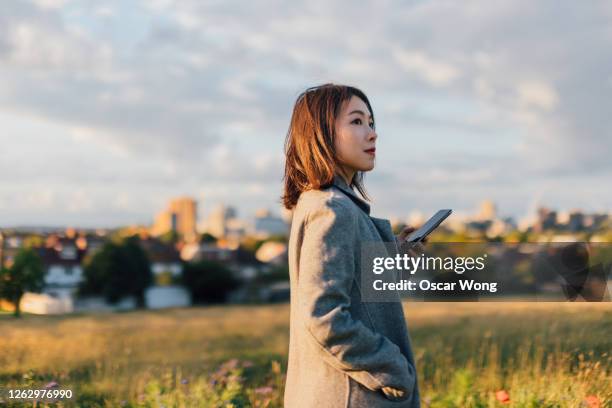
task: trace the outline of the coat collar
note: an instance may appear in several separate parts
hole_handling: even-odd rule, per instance
[[[366,201],[359,197],[357,195],[353,189],[347,184],[342,176],[335,174],[333,181],[333,185],[342,191],[371,218],[383,240],[387,242],[395,242],[395,236],[392,231],[391,225],[389,220],[380,218],[372,217],[370,214],[370,206]]]
[[[359,197],[357,195],[353,189],[347,184],[343,177],[335,173],[333,181],[333,185],[344,192],[344,193],[348,195],[350,199],[369,215],[370,213],[370,205],[366,201]]]

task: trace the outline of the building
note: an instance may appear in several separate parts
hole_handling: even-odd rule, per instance
[[[186,245],[181,249],[180,256],[184,261],[195,262],[201,261],[203,260],[219,262],[225,262],[231,260],[233,256],[232,254],[235,249],[225,246],[220,246],[215,243],[199,242],[194,242]]]
[[[230,220],[236,219],[237,213],[233,207],[227,206],[221,204],[214,208],[209,215],[206,226],[204,230],[217,238],[221,238],[226,236],[230,228],[229,229]]]
[[[4,235],[2,231],[0,231],[0,269],[2,269],[4,265],[5,251],[5,239]]]
[[[153,239],[141,240],[141,245],[148,256],[151,266],[151,270],[153,277],[153,285],[147,288],[144,295],[146,307],[150,309],[157,309],[171,307],[183,307],[191,305],[191,297],[188,290],[181,283],[183,271],[183,263],[181,259],[180,254],[176,248]]]
[[[537,212],[537,218],[533,228],[535,232],[542,232],[548,230],[554,230],[557,226],[557,212],[545,207],[540,207]]]
[[[569,217],[567,225],[569,231],[574,232],[578,232],[583,230],[585,225],[585,219],[584,215],[581,211],[575,210],[569,213]]]
[[[45,274],[44,279],[44,287],[41,293],[34,293],[26,292],[20,302],[21,311],[38,314],[57,314],[74,312],[75,302],[79,286],[84,278],[82,263],[86,250],[77,245],[77,239],[52,235],[47,238],[45,247],[38,249],[38,253],[42,261]]]
[[[196,238],[197,234],[196,228],[197,224],[197,204],[195,200],[189,197],[180,197],[170,201],[167,208],[156,216],[154,224],[151,229],[152,236],[160,236],[169,232],[173,231],[181,235],[187,240],[192,240]]]
[[[482,221],[487,220],[492,220],[496,219],[497,215],[497,211],[496,206],[493,201],[489,200],[485,200],[481,202],[479,212],[477,216],[477,219]]]
[[[261,209],[256,212],[253,225],[253,235],[264,239],[273,235],[288,235],[288,225],[282,218],[274,215],[267,209]]]

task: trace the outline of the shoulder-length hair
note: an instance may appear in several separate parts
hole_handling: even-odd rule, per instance
[[[308,88],[298,96],[294,106],[289,128],[285,139],[285,154],[284,189],[282,200],[284,207],[290,210],[295,206],[302,192],[313,189],[320,189],[331,185],[339,165],[334,146],[335,136],[335,122],[339,115],[342,107],[352,96],[356,96],[363,100],[370,111],[374,122],[374,114],[367,96],[360,90],[355,87],[328,83],[322,85]],[[364,198],[368,199],[363,183],[363,172],[357,172],[351,181],[350,186],[356,188]]]

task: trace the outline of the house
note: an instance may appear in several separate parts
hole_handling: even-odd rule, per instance
[[[38,314],[56,314],[73,312],[79,284],[84,280],[82,261],[86,250],[78,247],[76,240],[64,237],[50,236],[47,240],[45,247],[38,248],[38,253],[42,261],[45,273],[44,280],[44,287],[41,293],[34,293],[26,292],[20,301],[21,311]]]
[[[234,249],[226,247],[219,246],[215,243],[205,242],[195,242],[184,245],[181,249],[180,256],[182,260],[195,262],[205,260],[213,261],[222,263],[231,260]]]
[[[183,286],[181,282],[183,271],[183,263],[179,251],[173,246],[152,238],[148,238],[140,242],[150,261],[154,284],[145,290],[145,304],[147,308],[155,309],[171,307],[184,307],[191,305],[191,297],[189,291]]]
[[[41,293],[25,293],[20,303],[21,311],[39,314],[53,314],[70,313],[76,311],[110,311],[135,309],[137,300],[132,297],[126,297],[114,304],[110,304],[101,296],[78,296],[78,288],[84,277],[82,261],[89,248],[83,237],[70,238],[51,235],[46,238],[45,246],[37,249],[45,270],[44,287]],[[178,252],[174,247],[153,239],[148,239],[140,242],[149,259],[154,284],[145,290],[145,307],[153,309],[171,307],[183,307],[191,304],[190,294],[180,283],[183,270],[183,265]]]
[[[235,273],[236,277],[244,281],[247,281],[253,278],[260,272],[269,268],[265,263],[259,260],[250,252],[239,246],[234,247],[226,246],[208,242],[201,242],[199,243],[193,243],[185,245],[181,250],[181,258],[186,261],[193,262],[197,262],[203,260],[217,262],[226,266]]]

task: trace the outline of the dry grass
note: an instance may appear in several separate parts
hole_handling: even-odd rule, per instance
[[[74,391],[79,406],[225,406],[223,401],[233,401],[236,406],[280,406],[288,340],[289,305],[267,305],[263,306],[226,306],[59,317],[45,316],[27,316],[17,321],[7,315],[0,315],[0,384],[6,387],[37,387],[53,380]],[[596,396],[603,405],[612,400],[611,363],[612,306],[607,303],[406,303],[405,308],[419,371],[424,406],[441,407],[518,406],[579,407],[587,396]],[[510,404],[496,402],[495,392],[502,389],[509,391]]]

